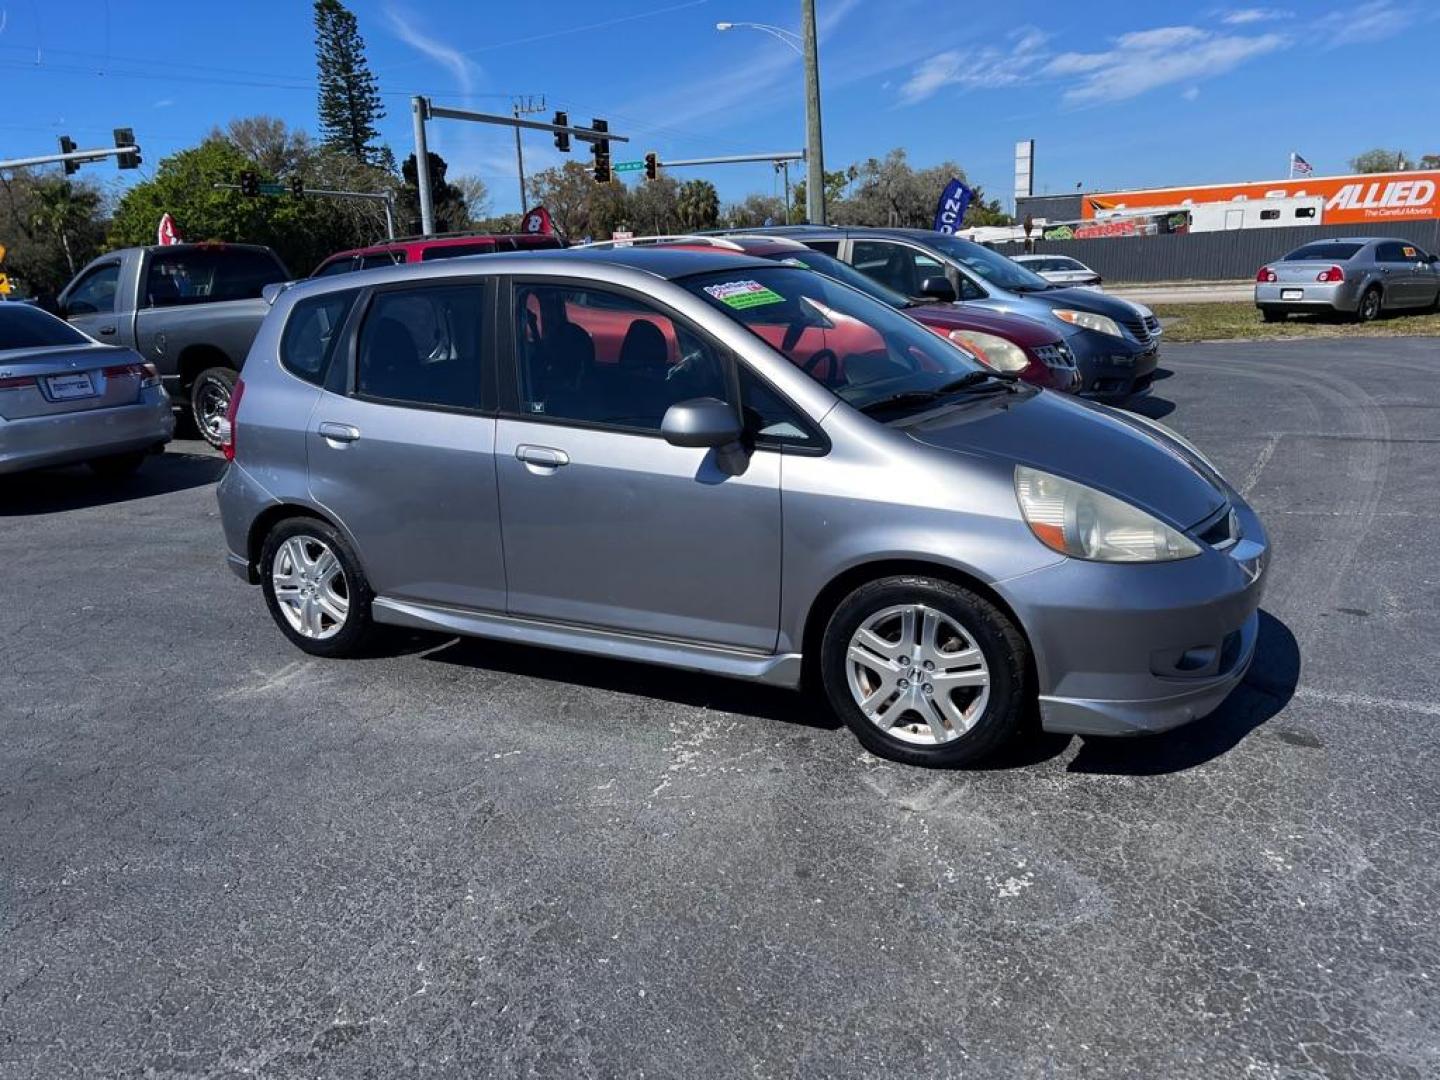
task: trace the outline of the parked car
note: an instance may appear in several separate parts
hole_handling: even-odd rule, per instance
[[[973,307],[909,299],[837,259],[784,237],[729,234],[722,236],[712,235],[638,238],[624,243],[701,249],[718,246],[773,261],[801,265],[851,286],[894,308],[900,310],[996,370],[1014,373],[1028,383],[1070,393],[1079,388],[1080,376],[1068,347],[1059,332],[1024,316],[1003,315]],[[614,247],[616,242],[601,242],[587,247]]]
[[[466,256],[530,250],[547,250],[563,248],[564,244],[556,236],[544,234],[479,234],[464,233],[403,238],[362,248],[339,252],[325,259],[312,273],[311,277],[325,277],[364,269]]]
[[[101,476],[119,476],[135,470],[149,453],[160,451],[173,435],[174,417],[157,369],[133,350],[99,343],[51,314],[28,304],[0,303],[0,474],[48,466],[85,462]]]
[[[262,296],[264,286],[288,280],[288,272],[274,251],[262,246],[204,243],[130,248],[104,254],[83,268],[57,298],[61,316],[99,341],[132,348],[157,367],[171,399],[188,413],[202,437],[218,447],[220,428],[237,375],[269,306]]]
[[[1359,322],[1371,321],[1387,311],[1440,307],[1440,274],[1436,257],[1408,240],[1380,237],[1359,237],[1314,241],[1261,268],[1256,275],[1255,302],[1266,322],[1278,321],[1295,312],[1349,313]]]
[[[993,250],[955,236],[919,229],[838,228],[809,226],[777,226],[756,232],[788,236],[844,261],[905,296],[924,296],[1035,318],[1063,334],[1082,376],[1081,396],[1119,404],[1150,391],[1157,363],[1162,328],[1152,312],[1138,305],[1088,289],[1060,288]],[[927,294],[925,284],[944,278],[951,288]]]
[[[988,368],[893,308],[811,270],[725,252],[632,248],[447,261],[306,282],[282,292],[261,331],[233,403],[219,503],[231,569],[260,588],[279,630],[301,650],[319,656],[353,656],[379,623],[476,635],[796,687],[805,679],[874,753],[941,766],[979,758],[1013,736],[1036,697],[1045,728],[1097,734],[1160,730],[1207,714],[1242,678],[1255,648],[1268,542],[1255,513],[1195,448],[1153,422],[1039,390]]]
[[[1080,261],[1069,256],[1049,254],[1022,254],[1011,257],[1014,261],[1034,272],[1053,284],[1065,286],[1098,288],[1102,283],[1102,276]]]

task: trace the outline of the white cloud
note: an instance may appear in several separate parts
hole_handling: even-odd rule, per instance
[[[1194,102],[1200,95],[1200,87],[1192,85],[1184,90],[1181,95],[1184,100]]]
[[[1229,10],[1221,15],[1221,22],[1228,25],[1237,26],[1290,18],[1294,16],[1294,12],[1286,9],[1261,7],[1253,7]]]
[[[1008,47],[985,46],[974,49],[951,49],[931,56],[920,63],[901,87],[900,96],[901,104],[910,105],[924,101],[946,86],[957,85],[967,88],[992,88],[1016,85],[1029,79],[1033,74],[1035,65],[1042,59],[1048,35],[1034,28],[1026,28],[1012,33]]]
[[[1372,43],[1393,37],[1419,22],[1433,20],[1440,12],[1433,6],[1424,11],[1419,5],[1401,0],[1368,0],[1354,7],[1347,7],[1331,12],[1316,21],[1315,26],[1319,36],[1331,48],[1355,44]]]
[[[152,106],[153,108],[158,109],[172,107],[175,103],[174,99],[170,98],[164,98],[154,102]]]
[[[467,96],[473,92],[475,76],[479,70],[477,65],[456,48],[426,34],[419,29],[414,15],[402,9],[386,7],[384,12],[392,30],[400,40],[423,54],[429,59],[450,71],[462,93]]]
[[[1188,25],[1125,33],[1116,38],[1112,49],[1091,53],[1065,53],[1052,58],[1043,70],[1043,75],[1079,78],[1062,96],[1070,104],[1092,104],[1126,100],[1166,85],[1224,74],[1250,59],[1287,47],[1289,39],[1277,33],[1248,36],[1213,32]]]

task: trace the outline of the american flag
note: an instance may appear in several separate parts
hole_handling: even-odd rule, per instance
[[[1291,176],[1312,176],[1314,171],[1313,166],[1300,155],[1292,152],[1291,159]]]

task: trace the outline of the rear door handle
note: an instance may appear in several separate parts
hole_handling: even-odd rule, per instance
[[[105,336],[113,336],[116,332],[117,328],[114,326],[103,326],[98,329],[98,334]]]
[[[570,459],[564,451],[554,448],[526,444],[522,444],[516,447],[515,455],[518,460],[527,464],[554,468],[568,464]]]
[[[345,424],[327,421],[319,423],[318,430],[320,435],[326,439],[334,442],[349,443],[356,441],[360,438],[360,432],[358,428]]]

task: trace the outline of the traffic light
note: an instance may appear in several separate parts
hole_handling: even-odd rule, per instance
[[[247,170],[241,172],[239,178],[239,186],[242,196],[249,197],[259,197],[259,179],[257,173]]]
[[[592,152],[594,156],[594,178],[597,183],[609,183],[612,176],[611,169],[610,144],[608,139],[601,139],[592,143]],[[601,119],[593,119],[592,124],[592,130],[599,132],[608,132],[608,122]]]
[[[76,151],[77,147],[74,141],[67,135],[63,135],[58,138],[61,154],[68,154]],[[65,175],[71,175],[78,171],[80,165],[78,161],[67,160],[62,163]]]
[[[654,181],[658,176],[658,155],[654,152],[650,152],[645,155],[644,161],[645,163],[645,179]]]
[[[115,147],[135,146],[134,152],[120,154],[117,158],[118,169],[135,169],[141,164],[140,148],[136,145],[133,129],[127,128],[118,128],[113,131]]]
[[[569,132],[554,132],[554,145],[560,152],[569,153],[571,148]],[[568,114],[563,111],[555,111],[553,122],[556,126],[568,126]]]
[[[297,199],[303,198],[305,193],[303,178],[297,174],[289,177],[289,188],[291,196]]]

